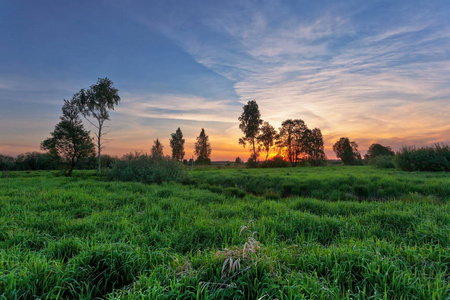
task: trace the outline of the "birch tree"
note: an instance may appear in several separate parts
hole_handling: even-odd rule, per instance
[[[98,174],[101,174],[101,152],[105,145],[105,141],[101,141],[108,132],[104,132],[105,122],[110,120],[109,110],[114,110],[114,108],[121,100],[118,94],[118,89],[113,87],[113,83],[109,78],[105,77],[106,78],[99,78],[96,84],[92,85],[87,90],[83,89],[76,94],[74,96],[72,101],[77,105],[81,113],[85,118],[96,130],[95,134],[97,146],[98,158]]]

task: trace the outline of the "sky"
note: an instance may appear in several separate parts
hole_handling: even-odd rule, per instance
[[[106,153],[120,156],[131,151],[149,152],[154,140],[158,138],[163,142],[165,154],[170,154],[169,137],[180,126],[186,141],[186,158],[192,157],[195,140],[204,127],[212,146],[212,160],[233,160],[238,156],[246,160],[250,152],[237,143],[241,134],[238,118],[248,100],[257,100],[262,118],[278,128],[285,119],[301,119],[311,128],[319,127],[324,137],[326,154],[333,160],[332,145],[341,137],[348,137],[359,145],[359,149],[363,155],[372,143],[379,143],[397,150],[404,145],[422,146],[437,143],[450,144],[450,1],[399,0],[395,1],[193,1],[152,0],[40,1],[0,0],[0,153],[14,155],[30,151],[39,151],[40,143],[50,135],[59,120],[64,99],[69,99],[81,89],[95,84],[98,78],[109,77],[119,91],[121,102],[111,114]]]

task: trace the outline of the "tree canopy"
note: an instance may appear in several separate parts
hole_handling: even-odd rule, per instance
[[[175,133],[171,133],[170,145],[172,149],[172,158],[177,160],[178,161],[182,161],[184,157],[185,153],[184,148],[185,139],[183,139],[183,135],[181,130],[178,126],[178,128]]]
[[[388,146],[382,146],[381,144],[377,144],[375,143],[370,146],[367,153],[364,157],[364,158],[368,160],[372,160],[378,156],[394,156],[395,154],[393,150]]]
[[[312,130],[306,129],[305,134],[303,145],[304,144],[303,148],[308,161],[309,159],[314,166],[322,165],[326,159],[324,148],[324,143],[322,134],[320,128],[315,128]]]
[[[194,154],[197,155],[197,160],[198,162],[203,164],[203,167],[205,163],[210,162],[210,157],[212,150],[211,145],[209,141],[209,137],[205,132],[204,128],[203,127],[199,135],[195,144]]]
[[[261,125],[260,131],[257,137],[258,142],[261,144],[266,154],[266,162],[268,159],[270,150],[274,144],[275,139],[277,133],[274,127],[267,122],[263,122],[262,127]]]
[[[152,157],[157,158],[163,158],[164,156],[163,152],[163,148],[164,148],[162,144],[159,140],[158,138],[154,141],[154,145],[152,146],[151,153]]]
[[[277,140],[276,144],[285,155],[293,167],[301,160],[301,154],[305,148],[303,144],[305,138],[304,135],[307,127],[303,120],[299,119],[289,119],[282,122],[279,132],[277,136]]]
[[[358,145],[354,141],[350,141],[349,138],[345,137],[341,137],[339,141],[336,142],[333,146],[333,150],[336,154],[337,157],[341,159],[344,165],[350,165],[359,163],[361,160],[361,156],[358,150],[357,149]]]
[[[258,154],[257,139],[260,127],[263,121],[259,118],[261,116],[258,105],[255,100],[250,100],[243,108],[243,112],[238,119],[240,122],[239,127],[244,134],[244,136],[239,139],[239,143],[245,147],[248,143],[250,145],[252,153],[251,157],[256,163]]]
[[[41,143],[41,147],[43,150],[47,150],[52,154],[59,157],[65,158],[69,166],[66,176],[71,176],[73,170],[77,165],[81,157],[87,157],[91,155],[95,155],[94,145],[88,131],[85,130],[80,117],[80,111],[76,104],[72,101],[64,100],[64,104],[62,109],[63,115],[60,117],[61,121],[56,126],[50,137],[45,140]]]

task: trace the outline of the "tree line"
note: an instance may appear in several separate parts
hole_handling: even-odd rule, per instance
[[[97,150],[98,163],[98,173],[101,173],[101,152],[104,148],[107,141],[104,137],[109,133],[104,131],[106,122],[110,120],[109,110],[114,110],[121,100],[117,89],[113,86],[113,82],[108,78],[99,78],[96,84],[91,85],[88,89],[82,89],[73,96],[71,100],[64,100],[64,104],[62,108],[62,115],[51,136],[41,143],[41,150],[47,150],[52,157],[54,161],[65,162],[68,167],[66,175],[71,176],[73,169],[77,167],[81,160],[95,155],[95,150]],[[210,158],[212,150],[208,135],[207,136],[203,127],[195,144],[194,152],[197,157],[196,162],[204,165],[210,163]],[[170,145],[172,149],[172,159],[182,162],[185,155],[184,146],[185,140],[182,132],[179,127],[175,133],[171,134]],[[157,158],[164,158],[163,145],[157,137],[151,150],[152,157]],[[94,133],[96,146],[88,130],[86,130],[82,121],[82,117],[97,130]]]
[[[324,147],[323,137],[320,128],[309,129],[305,122],[300,119],[288,119],[282,122],[278,131],[268,122],[262,120],[258,105],[255,100],[251,100],[244,105],[242,114],[237,118],[240,122],[239,127],[244,135],[239,139],[239,143],[244,147],[248,147],[251,153],[249,160],[250,164],[256,165],[259,157],[263,153],[266,163],[269,159],[270,151],[276,151],[276,155],[271,160],[287,160],[292,166],[296,166],[303,162],[308,162],[315,166],[322,165],[326,162],[326,157]]]
[[[92,168],[96,165],[100,174],[102,167],[110,167],[119,158],[106,155],[103,164],[101,153],[108,141],[105,137],[106,122],[110,120],[109,110],[114,110],[121,100],[117,90],[109,78],[99,78],[96,84],[91,85],[88,89],[82,89],[69,100],[64,100],[61,117],[50,137],[41,142],[41,149],[48,153],[29,152],[16,158],[0,154],[0,170],[41,170],[56,169],[63,165],[67,166],[66,175],[70,176],[75,168]],[[239,140],[239,144],[250,149],[249,166],[257,166],[259,158],[262,157],[267,166],[283,166],[287,163],[293,167],[305,163],[315,166],[325,165],[327,159],[324,150],[323,136],[319,128],[310,129],[302,119],[286,119],[277,130],[267,121],[262,120],[258,105],[254,99],[244,104],[242,114],[238,117],[239,125],[243,135]],[[438,145],[423,148],[403,147],[397,154],[388,146],[372,144],[364,158],[368,163],[383,167],[395,167],[393,157],[396,156],[396,165],[405,170],[443,170],[448,171],[450,167],[450,150],[448,146]],[[180,126],[170,137],[171,156],[164,157],[162,142],[157,138],[152,146],[150,157],[169,159],[187,164],[184,147],[185,141]],[[363,164],[357,143],[343,136],[331,147],[344,165],[352,165]],[[195,163],[203,165],[211,163],[211,143],[203,127],[195,142],[194,153],[196,157]],[[90,131],[85,129],[82,118],[95,128],[94,138],[90,136]],[[238,156],[235,163],[243,163]],[[93,161],[97,154],[97,162]]]
[[[211,163],[211,158],[210,160],[212,149],[211,144],[209,140],[209,137],[206,133],[204,128],[202,128],[200,133],[196,140],[194,147],[194,153],[196,157],[195,164],[201,164],[204,166]],[[175,133],[171,134],[170,142],[171,152],[171,158],[177,161],[187,164],[188,162],[185,158],[185,152],[184,148],[185,140],[183,137],[183,134],[179,126]],[[157,158],[164,158],[164,153],[163,151],[164,147],[158,137],[154,142],[154,143],[151,149],[151,156]]]

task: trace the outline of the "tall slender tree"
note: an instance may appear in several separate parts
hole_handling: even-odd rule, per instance
[[[255,163],[257,162],[258,152],[257,137],[259,132],[260,126],[262,123],[261,116],[258,105],[255,100],[250,100],[243,108],[243,112],[238,119],[240,123],[239,127],[244,134],[244,136],[239,139],[239,143],[245,147],[248,143],[250,145],[252,153],[251,157]]]
[[[67,176],[71,176],[73,170],[78,164],[81,158],[95,155],[94,145],[92,139],[89,135],[89,131],[85,130],[80,117],[80,112],[75,103],[64,99],[64,104],[62,108],[63,115],[60,117],[61,121],[56,126],[50,137],[45,140],[41,143],[41,149],[48,150],[53,156],[65,158],[65,159],[68,164]]]
[[[162,144],[159,140],[158,138],[154,141],[154,145],[152,147],[151,151],[152,157],[161,159],[162,158],[164,157],[163,151],[163,147],[164,148]]]
[[[94,133],[97,139],[98,165],[98,175],[101,171],[101,151],[105,146],[105,142],[101,140],[108,132],[103,131],[105,122],[110,120],[109,111],[114,109],[115,106],[120,102],[120,98],[118,94],[118,89],[113,87],[113,83],[110,79],[105,77],[106,78],[99,78],[96,84],[92,85],[87,90],[83,89],[73,96],[73,100],[77,105],[80,111],[89,123],[97,129],[97,133]],[[91,120],[87,117],[91,117],[96,120]]]
[[[274,144],[275,139],[277,133],[274,127],[267,122],[263,122],[262,127],[261,125],[260,131],[257,137],[258,142],[261,143],[264,150],[266,154],[266,162],[268,159],[270,150]]]
[[[171,133],[170,145],[172,149],[172,158],[182,162],[183,159],[185,154],[184,147],[185,139],[183,139],[183,135],[181,130],[182,129],[178,128],[175,133]]]
[[[211,161],[210,160],[210,156],[212,151],[211,145],[209,141],[209,137],[205,132],[204,128],[202,128],[202,129],[199,136],[197,138],[197,142],[196,140],[194,152],[197,157],[197,161],[202,163],[204,169],[205,162]]]

